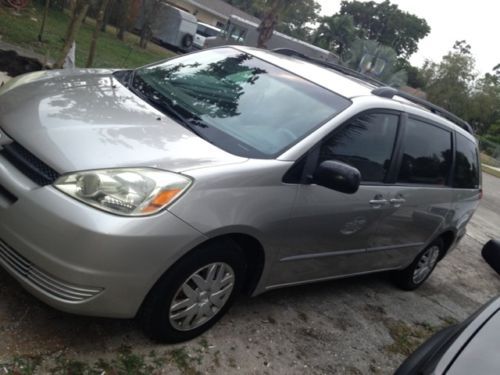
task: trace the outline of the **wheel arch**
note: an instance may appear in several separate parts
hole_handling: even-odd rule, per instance
[[[218,241],[227,239],[233,242],[242,249],[246,259],[246,263],[247,267],[245,276],[245,280],[242,291],[246,294],[251,296],[258,284],[262,276],[266,260],[266,256],[264,248],[260,241],[256,238],[248,234],[240,233],[229,233],[231,234],[222,235],[210,240]]]
[[[154,287],[168,272],[173,267],[195,251],[212,244],[220,242],[229,242],[236,245],[244,253],[246,267],[245,278],[242,290],[246,295],[251,295],[257,286],[262,276],[266,259],[266,255],[262,243],[253,235],[238,231],[224,233],[215,235],[197,243],[187,251],[183,252],[178,258],[157,276],[145,296],[141,305],[143,304],[150,292]]]
[[[234,231],[215,235],[200,243],[188,251],[173,264],[169,268],[173,267],[178,262],[193,252],[199,249],[211,244],[229,241],[241,249],[245,257],[246,270],[245,274],[245,278],[242,290],[245,295],[252,295],[258,284],[262,276],[266,260],[266,254],[263,246],[260,240],[254,235],[239,231]],[[168,272],[168,268],[165,272]]]
[[[456,231],[450,228],[447,229],[442,231],[436,236],[435,237],[432,242],[440,238],[443,242],[443,250],[440,256],[439,260],[443,259],[446,255],[455,241],[456,237]]]

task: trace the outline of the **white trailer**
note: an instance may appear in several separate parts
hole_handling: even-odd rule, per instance
[[[153,40],[181,50],[188,51],[192,46],[197,28],[197,20],[195,16],[187,12],[162,2],[157,5],[156,14],[153,15],[153,21],[151,27]],[[144,0],[144,4],[137,20],[135,28],[141,30],[144,24],[147,12],[151,12],[153,7],[153,0]]]
[[[259,25],[251,21],[247,20],[233,14],[227,22],[225,27],[217,37],[212,39],[206,40],[205,47],[212,47],[231,44],[239,44],[253,47],[257,47],[259,33],[257,29]],[[281,48],[294,50],[300,53],[311,57],[329,62],[338,62],[338,56],[329,51],[276,31],[274,31],[273,35],[267,44],[269,49],[276,49]]]

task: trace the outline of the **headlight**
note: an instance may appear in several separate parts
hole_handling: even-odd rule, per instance
[[[99,170],[80,172],[60,177],[54,184],[57,189],[87,204],[106,211],[125,216],[141,216],[153,214],[167,206],[184,193],[192,182],[188,177],[175,173],[153,169],[141,169],[132,168],[128,169]]]

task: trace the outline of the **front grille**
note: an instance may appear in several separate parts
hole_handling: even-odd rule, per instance
[[[4,157],[14,166],[25,175],[38,185],[43,186],[54,183],[60,175],[58,173],[19,144],[14,142],[3,146],[3,149],[0,150],[0,154]]]
[[[17,277],[26,281],[36,286],[52,296],[61,300],[69,302],[80,302],[89,299],[99,293],[104,289],[100,288],[84,287],[75,285],[59,280],[48,274],[20,255],[16,251],[0,240],[0,262],[12,271]]]

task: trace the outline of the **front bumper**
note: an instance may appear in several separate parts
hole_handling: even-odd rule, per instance
[[[135,218],[121,217],[96,210],[69,197],[50,186],[41,187],[35,184],[0,156],[0,264],[29,291],[44,302],[60,310],[87,315],[127,318],[134,317],[148,292],[161,275],[180,257],[205,239],[203,235],[166,210],[151,217]]]

